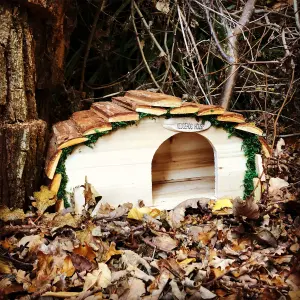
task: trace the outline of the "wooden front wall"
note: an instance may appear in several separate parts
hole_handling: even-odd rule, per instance
[[[228,133],[223,130],[212,127],[204,131],[195,133],[180,133],[163,128],[164,118],[141,120],[138,125],[134,125],[111,133],[99,139],[93,149],[83,145],[77,146],[66,162],[66,168],[69,179],[66,191],[72,192],[74,187],[83,184],[86,176],[88,180],[103,197],[103,201],[115,205],[127,202],[137,203],[140,199],[147,205],[167,209],[171,209],[183,201],[191,198],[202,197],[220,197],[227,196],[234,197],[243,195],[243,180],[246,167],[246,159],[241,148],[242,140],[236,137],[228,138]]]

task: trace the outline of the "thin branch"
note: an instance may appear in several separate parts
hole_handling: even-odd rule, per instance
[[[295,69],[295,65],[292,65],[293,70],[292,71],[292,75],[290,84],[285,98],[281,106],[274,123],[274,131],[273,136],[272,149],[274,148],[277,132],[277,126],[278,120],[283,109],[289,97],[290,92],[293,86],[294,81]]]
[[[148,32],[152,40],[160,52],[160,56],[165,57],[167,60],[167,56],[166,53],[160,45],[152,32],[151,33],[150,27],[146,21],[142,13],[134,0],[133,2],[134,8],[135,8],[142,21]],[[179,79],[182,84],[185,84],[184,80],[183,80],[178,72],[172,64],[170,61],[171,70],[175,75]]]
[[[219,40],[214,29],[212,22],[210,18],[210,14],[208,9],[205,7],[206,16],[207,20],[208,23],[210,28],[211,34],[215,42],[216,46],[220,53],[223,58],[228,62],[232,61],[231,60],[231,57],[226,54],[222,46],[221,45]]]
[[[194,63],[192,58],[191,55],[187,42],[185,34],[185,31],[183,25],[183,16],[181,11],[179,7],[179,6],[177,7],[178,11],[179,20],[182,30],[183,38],[184,40],[188,55],[189,58],[191,63],[194,75],[196,79],[198,85],[201,91],[204,96],[205,99],[208,104],[211,104],[205,92],[202,87],[201,83],[199,82],[199,78],[198,78]]]
[[[162,92],[163,92],[161,87],[159,85],[155,79],[153,74],[149,66],[144,54],[143,49],[143,48],[140,41],[138,32],[136,27],[134,13],[134,5],[136,8],[136,5],[134,1],[133,0],[133,4],[131,7],[131,14],[132,22],[136,36],[136,38],[140,51],[141,55],[147,70],[153,82],[158,89]]]

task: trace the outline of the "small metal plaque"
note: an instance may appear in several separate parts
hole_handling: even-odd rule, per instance
[[[163,127],[167,129],[172,131],[183,132],[198,132],[206,130],[210,128],[211,124],[209,121],[205,121],[201,120],[197,121],[196,119],[190,118],[170,118],[172,119],[168,119],[164,120]]]

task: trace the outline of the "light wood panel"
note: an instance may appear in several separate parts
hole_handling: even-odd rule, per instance
[[[154,155],[152,163],[152,182],[158,182],[180,180],[188,180],[195,177],[212,176],[214,175],[214,158],[213,149],[207,139],[196,133],[178,133],[162,143]]]
[[[169,182],[164,182],[163,184],[155,183],[153,185],[152,195],[153,197],[153,206],[159,206],[160,208],[169,209],[170,205],[171,207],[188,199],[204,197],[213,198],[215,197],[215,192],[214,188],[215,183],[214,176],[210,177],[203,177],[200,179]]]
[[[143,200],[146,205],[170,209],[189,198],[208,195],[217,197],[230,196],[243,196],[243,180],[246,167],[246,159],[242,150],[242,140],[236,137],[228,138],[228,133],[222,129],[211,127],[204,131],[194,133],[206,138],[214,150],[215,172],[215,186],[212,182],[213,188],[197,189],[192,188],[193,184],[197,185],[195,180],[184,185],[178,181],[174,186],[168,185],[159,193],[156,202],[152,197],[152,160],[159,147],[172,136],[181,135],[163,127],[165,119],[159,118],[154,120],[150,119],[142,119],[137,126],[130,126],[109,134],[99,139],[93,149],[83,145],[77,146],[66,162],[66,169],[69,179],[67,190],[71,192],[75,186],[82,185],[87,175],[88,180],[103,197],[102,201],[115,205],[127,202],[132,202],[137,204],[138,200]],[[200,173],[201,180],[209,180],[213,175],[210,163],[206,166],[202,166],[203,178]],[[186,145],[192,152],[196,151],[195,136],[189,139],[184,137]],[[165,192],[169,186],[178,192],[169,197]],[[203,162],[208,157],[210,161],[212,157],[203,155]],[[183,169],[178,175],[186,176]],[[185,191],[178,191],[177,187],[186,189]],[[199,149],[203,149],[204,145],[199,145]],[[179,117],[177,122],[183,122]],[[173,176],[177,176],[173,171]]]

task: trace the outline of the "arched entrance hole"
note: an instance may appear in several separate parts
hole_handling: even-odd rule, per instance
[[[215,180],[214,157],[214,151],[209,141],[198,133],[178,133],[163,142],[155,153],[152,162],[152,190],[153,204],[156,205],[171,201],[178,203],[191,198],[200,197],[213,197],[215,194]]]

